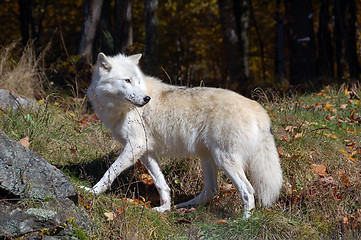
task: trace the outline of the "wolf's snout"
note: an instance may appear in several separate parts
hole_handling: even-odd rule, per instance
[[[147,96],[143,98],[143,100],[145,104],[149,102],[151,98],[148,96]]]

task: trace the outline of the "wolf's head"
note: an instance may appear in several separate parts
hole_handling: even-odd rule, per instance
[[[143,79],[143,75],[138,65],[141,55],[141,54],[132,55],[127,57],[121,54],[113,57],[109,57],[102,53],[99,53],[96,65],[93,74],[93,82],[96,81],[95,92],[107,97],[111,97],[115,100],[118,99],[121,101],[125,100],[139,107],[143,106],[149,102],[151,98],[146,93],[146,87]]]

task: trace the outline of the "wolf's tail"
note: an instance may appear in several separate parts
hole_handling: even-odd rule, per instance
[[[275,202],[278,198],[282,185],[282,172],[281,168],[278,154],[276,146],[274,140],[273,136],[270,130],[264,130],[261,134],[260,140],[258,143],[255,154],[251,160],[249,168],[250,177],[254,188],[257,194],[260,203],[264,206],[269,206]]]

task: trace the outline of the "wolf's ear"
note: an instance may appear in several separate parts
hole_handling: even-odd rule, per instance
[[[98,55],[97,62],[98,62],[100,67],[104,68],[105,70],[110,71],[112,67],[112,66],[108,59],[104,53],[99,53]]]
[[[142,54],[135,54],[130,56],[127,58],[133,62],[133,63],[138,64],[140,59],[142,56]]]

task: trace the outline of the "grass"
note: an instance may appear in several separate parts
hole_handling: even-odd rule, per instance
[[[31,42],[23,49],[18,48],[20,44],[17,42],[15,42],[9,46],[0,49],[0,88],[4,88],[15,92],[23,96],[30,98],[40,97],[40,96],[44,95],[43,86],[45,83],[45,75],[42,69],[41,64],[43,63],[45,51],[39,56],[36,56],[32,46]],[[14,56],[19,56],[17,60]]]
[[[161,214],[150,210],[148,206],[156,206],[159,201],[154,186],[143,183],[141,175],[145,173],[141,166],[137,166],[121,174],[111,192],[96,196],[80,190],[80,204],[86,208],[96,227],[94,233],[88,233],[87,237],[93,239],[295,239],[361,239],[361,185],[360,181],[361,163],[361,107],[360,103],[361,89],[359,84],[347,87],[326,87],[319,93],[296,94],[286,97],[273,97],[272,101],[262,100],[264,107],[268,110],[273,122],[273,129],[284,174],[284,184],[279,201],[275,205],[268,209],[258,207],[251,218],[247,220],[242,219],[242,201],[238,192],[230,191],[220,191],[208,205],[189,210],[174,210]],[[108,130],[87,109],[86,99],[74,98],[51,94],[38,102],[44,107],[34,112],[4,109],[0,113],[0,128],[16,141],[29,135],[31,149],[59,168],[68,175],[75,185],[93,185],[120,152],[121,146],[112,139]],[[199,163],[194,155],[186,159],[162,159],[162,169],[172,190],[172,198],[175,204],[192,198],[201,190],[203,180]],[[230,181],[220,172],[218,182],[226,186]]]

